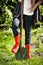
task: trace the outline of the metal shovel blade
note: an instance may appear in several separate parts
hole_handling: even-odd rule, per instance
[[[20,60],[27,59],[28,58],[27,49],[24,47],[22,47],[22,48],[18,50],[18,51],[15,55],[16,60]]]

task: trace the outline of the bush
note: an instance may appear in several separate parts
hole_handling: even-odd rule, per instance
[[[2,10],[2,14],[0,16],[0,24],[6,23],[7,24],[11,24],[12,20],[13,20],[12,13],[5,4],[1,9]]]
[[[40,8],[41,15],[43,15],[43,5],[41,5]]]

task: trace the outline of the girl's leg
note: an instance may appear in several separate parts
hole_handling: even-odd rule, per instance
[[[25,28],[25,45],[28,50],[28,58],[31,58],[30,51],[30,35],[31,37],[30,33],[33,20],[33,16],[26,16],[25,14],[24,18],[24,22],[25,26],[24,24]]]
[[[19,18],[15,18],[13,22],[12,23],[12,28],[14,36],[15,41],[15,45],[13,46],[12,51],[13,53],[17,53],[18,50],[20,46],[20,35],[18,31],[19,24],[20,22]]]

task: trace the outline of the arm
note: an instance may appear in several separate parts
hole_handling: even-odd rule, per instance
[[[43,1],[43,0],[38,0],[38,2],[32,6],[29,10],[30,10],[30,12],[34,11]]]
[[[38,1],[34,6],[35,10],[42,2],[42,0],[38,0]]]

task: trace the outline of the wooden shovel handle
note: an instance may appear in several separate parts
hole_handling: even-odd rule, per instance
[[[21,24],[19,25],[21,25],[20,29],[21,39],[21,44],[22,42],[22,35],[23,23],[23,2],[22,0],[21,7]]]

